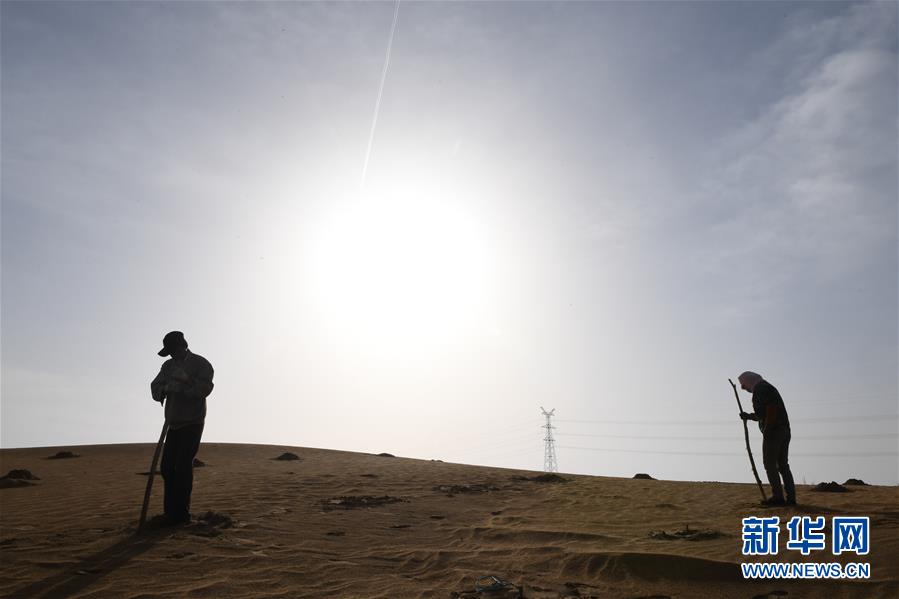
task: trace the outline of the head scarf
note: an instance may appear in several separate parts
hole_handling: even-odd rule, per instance
[[[754,372],[748,371],[744,371],[738,378],[739,382],[749,388],[750,391],[754,390],[756,385],[763,380],[762,376]]]

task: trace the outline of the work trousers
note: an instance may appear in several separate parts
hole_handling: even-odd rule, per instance
[[[793,477],[788,462],[788,456],[791,433],[789,427],[779,427],[763,432],[763,463],[771,489],[773,500],[783,500],[785,491],[787,501],[795,501],[796,497]],[[781,476],[783,480],[783,487],[781,483]]]
[[[193,482],[193,461],[200,445],[204,424],[199,423],[168,430],[162,457],[160,469],[165,484],[164,499],[164,512],[169,519],[176,522],[185,522],[190,520],[190,504]]]

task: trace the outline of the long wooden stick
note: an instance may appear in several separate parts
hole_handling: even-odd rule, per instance
[[[166,420],[163,426],[153,457],[148,477],[138,528],[138,532],[141,532],[144,526],[148,509],[154,477],[159,458],[168,429],[168,424]]]
[[[746,446],[753,473],[762,497],[763,502],[767,500],[761,481],[759,477],[751,450],[749,439],[747,421],[743,419],[743,424]],[[730,378],[728,380],[733,389],[741,415],[743,411],[736,386]]]

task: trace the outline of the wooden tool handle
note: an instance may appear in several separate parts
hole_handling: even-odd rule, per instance
[[[162,448],[168,429],[168,424],[166,420],[163,426],[158,442],[155,449],[150,469],[138,526],[138,532],[141,532],[144,526],[148,509],[154,477]]]

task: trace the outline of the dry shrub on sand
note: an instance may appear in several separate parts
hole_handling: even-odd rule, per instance
[[[70,451],[60,451],[53,455],[46,458],[47,459],[68,459],[81,457],[81,456]]]
[[[273,459],[279,461],[291,461],[300,460],[299,456],[290,452],[286,452]]]
[[[822,482],[815,486],[811,491],[819,492],[842,493],[850,492],[850,490],[845,487],[834,481],[830,481],[832,482],[826,483]]]

